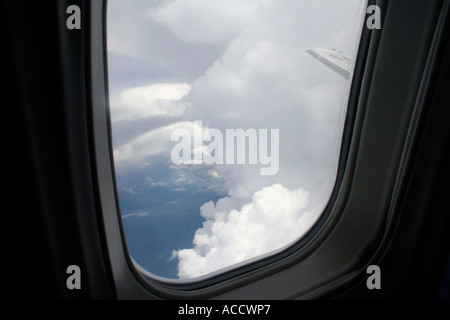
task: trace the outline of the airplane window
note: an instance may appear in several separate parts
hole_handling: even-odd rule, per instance
[[[253,0],[244,1],[166,0],[108,0],[107,37],[110,110],[115,172],[122,223],[128,251],[135,264],[156,278],[183,281],[194,281],[279,252],[299,240],[317,221],[328,202],[335,183],[352,73],[361,31],[365,24],[367,1],[305,0],[301,1]]]

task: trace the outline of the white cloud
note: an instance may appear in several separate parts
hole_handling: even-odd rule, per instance
[[[166,26],[178,37],[186,42],[216,44],[225,44],[238,35],[244,27],[253,21],[255,16],[259,14],[266,0],[227,0],[226,2],[216,1],[188,0],[177,0],[168,2],[151,11],[151,15],[155,21],[159,22]]]
[[[221,177],[219,173],[218,172],[213,170],[209,170],[208,172],[208,176],[209,175],[214,178],[219,178]]]
[[[311,215],[304,210],[309,200],[309,194],[301,188],[291,191],[279,184],[275,184],[261,189],[254,194],[250,203],[246,204],[240,209],[234,208],[230,209],[230,203],[226,201],[219,201],[216,207],[211,201],[202,206],[201,213],[206,220],[202,228],[197,230],[193,242],[195,248],[181,250],[175,253],[179,260],[179,278],[184,279],[194,278],[273,251],[278,250],[295,240],[306,231],[310,223]]]
[[[150,184],[153,187],[159,186],[164,187],[171,186],[168,183],[164,182],[154,182]]]
[[[146,180],[148,184],[152,187],[170,187],[170,184],[166,182],[159,181],[159,182],[154,181],[150,176],[146,176]]]
[[[208,203],[201,208],[201,214],[207,219],[202,228],[197,231],[193,240],[194,248],[181,250],[176,253],[179,260],[179,278],[186,279],[203,275],[284,247],[297,239],[312,226],[325,206],[331,193],[336,173],[348,83],[333,72],[319,64],[305,53],[306,49],[316,46],[318,39],[324,45],[354,52],[354,41],[358,28],[347,21],[342,21],[345,16],[355,16],[357,5],[347,12],[342,9],[342,5],[329,2],[325,5],[317,6],[315,1],[268,1],[264,9],[232,40],[222,56],[201,77],[194,81],[190,93],[185,99],[194,106],[185,112],[193,119],[208,119],[207,126],[217,128],[272,128],[280,130],[280,170],[278,176],[260,176],[252,166],[239,166],[213,167],[224,178],[229,197],[219,200],[218,204]],[[305,15],[316,17],[314,22]],[[339,31],[334,27],[339,21]]]
[[[230,43],[223,55],[210,66],[203,75],[194,81],[190,93],[184,98],[193,106],[185,111],[185,118],[195,120],[202,119],[206,126],[223,130],[230,128],[280,129],[280,169],[278,175],[271,177],[262,177],[250,166],[231,166],[214,168],[223,178],[231,196],[249,199],[258,190],[265,186],[278,183],[292,189],[302,186],[313,192],[321,187],[325,178],[335,173],[339,148],[343,116],[345,116],[344,99],[348,83],[338,75],[318,63],[305,52],[312,44],[316,45],[318,39],[330,46],[336,45],[334,28],[327,27],[342,21],[342,15],[352,15],[355,11],[333,16],[338,11],[335,4],[315,5],[315,1],[267,1],[264,6]],[[356,28],[348,23],[341,25],[347,32],[348,39],[340,42],[343,47],[352,49],[348,43],[355,40],[351,34]],[[316,21],[305,18],[304,13],[317,17]],[[308,33],[317,34],[317,39]]]
[[[123,215],[122,214],[122,218],[138,217],[138,218],[146,216],[150,214],[150,212],[146,211],[142,212],[134,212]]]
[[[190,85],[185,83],[159,83],[151,85],[131,88],[121,92],[119,101],[111,104],[112,117],[112,121],[140,119],[145,118],[161,116],[177,116],[183,114],[185,109],[190,105],[188,103],[179,101],[189,93]]]
[[[177,192],[183,191],[186,191],[186,188],[173,188],[169,190]]]
[[[123,190],[128,193],[132,195],[134,195],[138,193],[131,187],[125,185],[122,187],[122,191]]]

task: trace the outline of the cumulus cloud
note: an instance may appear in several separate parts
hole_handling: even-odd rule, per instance
[[[325,206],[331,192],[336,172],[343,118],[347,83],[329,70],[311,67],[313,62],[304,51],[319,39],[331,47],[337,45],[353,54],[356,28],[341,20],[343,16],[354,12],[333,16],[338,5],[327,2],[327,6],[316,6],[311,1],[267,1],[264,7],[230,43],[222,56],[200,77],[193,82],[190,94],[185,97],[195,108],[187,110],[187,114],[194,119],[208,119],[209,127],[226,128],[275,128],[280,130],[280,173],[275,176],[262,177],[250,166],[228,166],[220,169],[230,196],[223,199],[236,205],[246,203],[240,210],[236,207],[228,208],[219,201],[215,207],[212,203],[205,204],[200,210],[206,221],[201,229],[197,230],[193,242],[194,248],[177,251],[179,278],[186,279],[203,275],[281,248],[291,243],[312,226]],[[318,27],[319,21],[312,23],[302,12],[312,16],[323,17],[322,24],[330,26],[340,22],[340,32],[333,32],[332,28],[323,28],[313,31],[312,26]],[[301,30],[309,30],[318,37],[312,42],[310,37],[300,34]],[[349,38],[343,39],[341,34],[346,34]]]
[[[201,207],[201,213],[205,220],[203,227],[197,230],[193,241],[194,249],[186,249],[178,251],[176,255],[180,261],[178,274],[181,279],[187,279],[197,277],[264,254],[280,249],[295,240],[306,231],[311,218],[308,212],[301,211],[306,207],[309,200],[309,194],[302,187],[291,191],[280,184],[275,184],[257,191],[252,197],[252,201],[238,209],[233,207],[233,202],[228,198],[222,199],[215,206],[211,201]]]

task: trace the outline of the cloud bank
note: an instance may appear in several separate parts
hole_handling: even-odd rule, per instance
[[[184,279],[200,276],[258,256],[274,250],[280,249],[280,244],[285,245],[291,243],[306,231],[312,217],[308,212],[301,211],[306,207],[309,200],[308,192],[301,188],[291,191],[280,184],[275,184],[257,191],[252,197],[252,201],[244,206],[239,210],[230,206],[231,198],[220,199],[215,206],[211,201],[201,207],[200,211],[205,220],[202,228],[197,230],[193,242],[195,246],[193,249],[186,249],[176,252],[179,262],[179,278]]]
[[[305,50],[316,47],[338,48],[350,56],[355,56],[358,35],[362,21],[364,3],[358,0],[342,2],[333,0],[280,1],[272,0],[227,1],[173,0],[150,6],[139,15],[155,28],[147,44],[141,36],[140,43],[130,45],[137,48],[141,56],[150,55],[155,64],[173,72],[174,83],[165,81],[125,89],[112,100],[113,110],[112,119],[118,129],[114,153],[116,166],[126,171],[151,165],[153,157],[162,156],[167,158],[169,170],[179,172],[174,177],[189,177],[189,184],[208,188],[220,182],[227,195],[216,203],[208,202],[198,209],[205,221],[193,238],[191,247],[174,250],[173,257],[178,259],[178,275],[182,280],[197,277],[283,248],[302,236],[316,221],[329,199],[336,175],[349,83],[338,75],[309,56]],[[177,128],[184,128],[193,133],[193,121],[202,121],[204,130],[215,127],[225,133],[225,129],[279,129],[280,138],[279,173],[273,176],[261,176],[259,165],[190,165],[174,166],[170,161],[170,152],[175,143],[170,141],[170,133]],[[112,34],[115,52],[126,54],[125,45],[131,40],[124,36],[124,29]],[[158,33],[168,36],[158,41],[159,50],[174,51],[164,56],[150,45]],[[133,133],[120,130],[125,124],[135,126]],[[189,69],[181,64],[193,64],[195,72],[175,71]],[[202,51],[206,52],[203,60],[194,54]],[[176,180],[160,182],[173,186]],[[184,181],[177,180],[177,186],[182,189]]]

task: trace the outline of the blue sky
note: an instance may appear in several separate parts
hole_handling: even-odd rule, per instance
[[[120,202],[129,251],[135,260],[151,273],[168,278],[193,279],[279,250],[301,237],[318,218],[329,198],[335,179],[349,83],[306,53],[309,48],[337,48],[350,57],[355,56],[359,34],[363,22],[365,1],[305,0],[250,0],[246,1],[164,0],[109,0],[108,5],[108,55],[110,86],[110,101],[114,155]],[[169,155],[175,144],[170,135],[177,128],[194,131],[194,121],[202,121],[203,129],[278,129],[280,134],[280,169],[276,175],[261,177],[259,165],[174,165]]]

